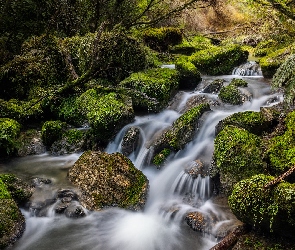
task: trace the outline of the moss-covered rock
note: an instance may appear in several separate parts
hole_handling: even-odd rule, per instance
[[[123,127],[134,119],[134,113],[131,100],[128,96],[122,95],[112,92],[106,94],[99,91],[101,90],[91,89],[83,93],[77,100],[77,104],[79,108],[79,112],[83,118],[84,116],[91,127],[92,130],[97,139],[102,141],[107,142]]]
[[[0,118],[0,156],[6,156],[11,155],[15,152],[17,145],[17,137],[19,136],[20,130],[20,124],[16,121],[12,119],[6,118]]]
[[[24,231],[25,227],[25,219],[21,212],[16,203],[12,198],[12,196],[8,190],[7,187],[0,178],[0,248],[3,249],[9,245],[13,243],[21,236]]]
[[[295,141],[294,136],[295,128],[294,123],[295,125],[295,110],[287,115],[285,120],[286,126],[286,131],[281,135],[276,136],[267,142],[267,148],[265,157],[269,164],[269,169],[271,173],[275,175],[280,174],[286,171],[290,168],[295,165]]]
[[[247,130],[231,126],[227,126],[218,134],[214,141],[214,148],[215,146],[213,157],[214,163],[214,167],[216,167],[217,172],[219,172],[222,191],[229,195],[232,190],[233,186],[238,182],[244,179],[264,172],[264,165],[262,158],[261,139],[257,136],[247,131]]]
[[[275,88],[284,88],[285,90],[285,95],[284,102],[288,104],[292,104],[294,101],[295,96],[294,92],[295,76],[295,70],[294,72],[295,64],[295,55],[293,54],[292,54],[282,63],[274,75],[272,81],[272,86]]]
[[[222,87],[219,92],[218,96],[221,100],[222,102],[234,105],[241,105],[243,100],[241,91],[234,85],[231,85],[230,83],[230,85]]]
[[[188,110],[175,121],[169,129],[168,129],[153,142],[149,145],[154,147],[154,155],[152,158],[155,165],[160,166],[165,160],[169,156],[170,152],[175,152],[180,150],[184,148],[184,146],[192,140],[198,128],[198,124],[201,117],[206,111],[210,111],[210,105],[207,103],[203,103]]]
[[[277,70],[289,55],[294,53],[295,51],[294,44],[293,46],[289,46],[285,48],[279,49],[271,53],[266,56],[261,58],[259,61],[259,63],[261,67],[262,73],[265,78],[272,78],[276,72]]]
[[[184,39],[183,40],[180,44],[175,45],[170,48],[169,47],[169,52],[173,53],[186,55],[190,55],[195,52],[202,50],[207,49],[213,46],[210,39],[200,35],[198,35]]]
[[[209,49],[199,51],[191,55],[189,59],[202,73],[212,75],[230,74],[234,67],[246,61],[248,57],[248,52],[243,50],[241,46],[237,45],[228,45],[226,46],[218,47],[216,46]]]
[[[240,181],[234,188],[234,189],[228,200],[231,208],[233,212],[240,220],[257,228],[260,228],[266,232],[272,232],[284,236],[293,237],[293,232],[295,228],[295,222],[294,218],[295,210],[294,204],[295,200],[295,185],[284,181],[273,187],[269,188],[264,188],[265,185],[274,179],[274,177],[261,174],[260,175],[256,175],[251,178]]]
[[[151,69],[141,72],[131,74],[130,76],[120,83],[120,86],[123,87],[137,90],[147,95],[148,97],[156,99],[160,104],[156,107],[146,107],[151,110],[157,108],[153,111],[158,111],[163,108],[167,105],[171,97],[175,92],[178,88],[179,84],[179,72],[173,69],[163,68],[154,68],[156,69]],[[141,104],[141,100],[132,99],[133,103],[137,109],[144,108],[146,103]]]
[[[179,87],[179,89],[195,89],[197,85],[201,80],[200,72],[198,70],[195,66],[195,65],[185,59],[185,58],[182,57],[178,59],[175,64],[176,70],[178,70],[180,74]]]
[[[144,31],[143,32],[142,36],[144,43],[150,47],[151,48],[158,51],[167,51],[169,47],[177,44],[181,43],[182,39],[182,34],[181,30],[176,28],[170,27],[163,27],[159,28],[150,28]]]
[[[245,80],[237,78],[233,78],[230,83],[230,84],[235,86],[238,87],[247,87],[248,85],[248,84]]]
[[[115,206],[132,209],[142,209],[145,203],[148,187],[148,180],[140,170],[136,169],[130,160],[120,153],[110,154],[92,151],[85,151],[80,157],[69,171],[68,175],[71,182],[75,185],[77,185],[82,192],[81,202],[87,209],[94,210],[98,210],[104,207]]]
[[[206,84],[203,89],[202,92],[205,93],[217,94],[223,86],[223,85],[225,81],[224,79],[217,79],[213,80],[213,81]]]
[[[50,147],[55,141],[60,140],[67,127],[67,125],[66,123],[59,120],[55,121],[46,121],[43,125],[41,130],[41,134],[43,142],[45,145]]]
[[[262,133],[268,131],[272,126],[275,122],[275,117],[273,116],[269,117],[265,117],[264,112],[244,111],[246,112],[241,112],[235,113],[227,117],[219,122],[216,127],[216,136],[225,126],[232,125],[236,127],[243,128],[256,135],[262,135]],[[277,113],[273,115],[280,115]]]

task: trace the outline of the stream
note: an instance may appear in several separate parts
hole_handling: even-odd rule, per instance
[[[107,153],[120,152],[122,138],[129,127],[136,127],[140,129],[141,143],[129,157],[137,168],[141,170],[148,177],[150,186],[148,199],[144,211],[140,212],[135,212],[117,208],[110,208],[99,212],[85,211],[87,216],[77,219],[72,219],[62,215],[56,215],[53,210],[54,204],[44,217],[37,217],[30,211],[23,209],[22,211],[26,219],[26,229],[22,237],[9,249],[18,250],[49,250],[53,249],[64,250],[93,250],[203,250],[207,250],[214,246],[219,240],[215,233],[224,224],[230,224],[235,218],[232,214],[224,212],[221,206],[216,205],[211,198],[213,190],[209,176],[192,178],[184,171],[193,161],[198,160],[210,164],[214,146],[215,127],[219,121],[236,112],[251,110],[259,111],[261,106],[270,106],[282,101],[282,95],[271,91],[269,84],[262,76],[251,76],[225,75],[216,77],[203,76],[202,81],[194,91],[182,92],[178,101],[169,108],[157,114],[150,114],[142,116],[137,116],[134,122],[124,127],[106,149]],[[165,164],[160,170],[150,164],[150,150],[146,146],[155,135],[172,124],[181,114],[187,100],[193,96],[201,95],[206,96],[212,100],[218,101],[217,94],[203,94],[202,90],[205,84],[215,79],[224,79],[228,82],[233,78],[242,78],[248,82],[247,90],[253,97],[239,106],[225,105],[211,105],[212,111],[208,112],[202,121],[194,139],[182,150],[168,158]],[[52,198],[59,188],[74,188],[67,179],[68,170],[80,156],[80,154],[54,156],[47,154],[28,156],[14,159],[0,164],[0,173],[10,172],[25,180],[29,180],[34,177],[49,178],[53,183],[39,186],[32,198],[33,201],[42,201]],[[186,213],[198,211],[204,214],[214,214],[217,221],[208,232],[197,232],[192,230],[184,220]]]

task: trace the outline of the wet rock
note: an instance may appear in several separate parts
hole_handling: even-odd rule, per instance
[[[250,61],[235,68],[234,69],[232,73],[233,75],[248,76],[261,76],[262,74],[261,68],[260,68],[259,64],[258,64],[254,61]]]
[[[213,81],[205,85],[205,86],[202,92],[205,93],[217,94],[223,86],[223,85],[225,81],[224,79],[217,79]]]
[[[33,186],[35,187],[39,187],[45,185],[51,184],[53,182],[49,179],[47,179],[39,177],[36,177],[31,180],[33,181],[31,181]]]
[[[85,217],[86,215],[86,214],[82,206],[76,203],[72,203],[74,202],[70,203],[64,211],[66,217],[71,218],[78,218]]]
[[[148,189],[148,181],[141,171],[135,168],[132,162],[127,157],[120,153],[108,154],[108,153],[93,151],[88,151],[83,153],[69,171],[68,175],[70,181],[80,189],[82,195],[78,198],[83,206],[90,210],[98,210],[104,207],[116,206],[136,210],[142,209],[145,203]]]
[[[53,155],[63,155],[72,153],[76,153],[81,152],[83,151],[84,141],[85,140],[81,140],[74,143],[70,143],[67,139],[68,138],[63,138],[63,139],[56,141],[51,145],[50,149],[50,153]]]
[[[205,95],[197,95],[190,97],[187,101],[185,105],[180,111],[180,113],[184,113],[186,112],[190,109],[201,104],[203,104],[207,103],[211,106],[219,106],[220,104],[219,100],[215,99],[212,98],[212,99]]]
[[[204,233],[209,233],[211,232],[213,227],[217,221],[217,218],[213,213],[209,214],[205,214],[198,211],[194,211],[196,212],[191,212],[186,215],[185,220],[190,227],[195,231],[198,231]]]
[[[58,190],[57,194],[57,198],[58,198],[65,201],[70,201],[74,200],[78,201],[78,197],[77,192],[76,194],[73,190],[67,189],[62,189]]]
[[[130,127],[126,132],[123,139],[122,146],[121,144],[122,149],[121,149],[123,154],[126,156],[130,155],[133,151],[137,148],[140,137],[140,132],[139,128],[135,127]]]
[[[197,178],[199,174],[200,175],[203,177],[207,176],[208,174],[208,170],[207,172],[203,165],[203,164],[200,160],[196,160],[192,162],[185,168],[184,172],[188,174],[193,178]]]

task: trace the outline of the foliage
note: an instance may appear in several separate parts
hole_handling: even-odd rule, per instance
[[[222,185],[226,193],[230,193],[234,185],[241,180],[248,178],[256,174],[263,173],[264,169],[263,167],[264,165],[262,159],[261,141],[259,137],[251,133],[244,129],[231,126],[226,126],[217,136],[214,141],[214,148],[215,148],[213,157],[214,163],[219,171]]]
[[[238,88],[234,85],[230,84],[230,85],[222,87],[219,92],[218,97],[225,103],[226,103],[234,105],[238,105],[242,104],[242,94]]]
[[[46,88],[49,86],[55,86],[63,83],[67,78],[67,73],[65,69],[65,65],[59,49],[59,40],[53,36],[43,35],[39,37],[33,37],[23,45],[21,54],[14,57],[15,58],[0,68],[0,86],[3,91],[2,91],[0,96],[4,99],[11,98],[27,99],[28,98],[36,98],[36,96],[42,96],[42,88]],[[38,92],[38,87],[41,88]]]
[[[16,146],[16,140],[20,132],[20,124],[16,121],[12,119],[6,118],[0,118],[0,156],[5,156],[13,154],[15,150]]]
[[[46,121],[43,125],[41,130],[41,134],[43,142],[46,146],[50,146],[56,141],[62,138],[62,136],[66,129],[67,125],[66,123],[58,120],[56,121]]]
[[[161,109],[167,105],[171,97],[178,88],[179,84],[179,72],[173,69],[163,68],[153,68],[142,72],[134,73],[120,83],[121,87],[129,88],[137,90],[147,95],[148,97],[156,99],[160,103],[156,110],[152,111],[157,111]],[[134,104],[138,103],[138,100],[133,100]]]
[[[42,115],[43,113],[42,108],[40,102],[39,103],[37,99],[32,99],[28,101],[22,101],[15,99],[11,99],[7,101],[0,99],[0,117],[9,118],[16,120],[22,123],[30,121],[38,120]]]
[[[202,50],[193,54],[189,58],[189,60],[203,73],[211,75],[228,74],[236,66],[247,60],[248,56],[248,52],[243,50],[240,45],[228,45],[226,46],[218,47],[216,46],[209,49]]]
[[[282,135],[276,136],[269,141],[266,153],[266,157],[269,161],[270,165],[270,171],[274,174],[281,174],[285,171],[292,167],[295,163],[295,141],[294,137],[295,129],[294,125],[295,123],[295,111],[289,113],[285,120],[286,124],[286,131]]]
[[[260,59],[259,62],[264,77],[268,78],[272,78],[276,72],[277,70],[290,54],[294,53],[294,45],[292,45],[275,51]]]
[[[181,89],[192,89],[196,88],[197,84],[201,81],[201,77],[200,73],[196,67],[195,66],[195,65],[190,62],[183,57],[181,57],[176,61],[175,66],[176,70],[178,70],[180,74],[179,87]]]
[[[273,232],[285,236],[292,236],[291,232],[294,228],[295,224],[294,216],[295,188],[294,184],[291,184],[286,182],[282,182],[272,188],[265,189],[264,185],[273,180],[274,177],[261,174],[260,175],[256,175],[251,178],[240,181],[235,187],[231,195],[229,196],[228,201],[232,211],[240,220],[257,228],[261,228],[268,232]]]
[[[295,95],[294,91],[295,75],[294,71],[295,65],[295,55],[293,54],[292,54],[283,62],[274,75],[272,81],[272,86],[275,88],[282,88],[282,86],[285,90],[285,95],[284,102],[288,104],[292,104],[294,101]]]

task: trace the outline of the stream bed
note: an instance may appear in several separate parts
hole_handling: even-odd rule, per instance
[[[148,198],[144,211],[140,212],[129,211],[117,208],[111,208],[95,212],[85,210],[86,216],[82,218],[72,219],[65,216],[55,214],[52,206],[44,217],[37,217],[30,211],[23,209],[22,211],[26,219],[26,229],[21,239],[7,249],[20,250],[49,250],[53,249],[64,250],[166,250],[207,250],[214,246],[220,239],[215,234],[223,224],[229,225],[235,221],[235,217],[230,213],[224,211],[222,206],[217,205],[211,200],[213,189],[208,176],[191,179],[184,170],[193,162],[199,160],[206,163],[210,163],[214,147],[215,127],[219,121],[234,113],[248,110],[259,111],[261,106],[270,106],[282,101],[282,95],[271,91],[269,84],[262,76],[245,76],[227,75],[215,77],[203,76],[203,80],[195,91],[181,92],[179,100],[165,110],[157,114],[151,114],[137,117],[133,123],[126,126],[120,131],[114,141],[109,144],[105,151],[109,153],[120,151],[122,138],[129,127],[136,127],[140,129],[141,143],[129,157],[137,168],[141,170],[148,177],[150,186]],[[194,96],[200,95],[205,96],[217,103],[218,99],[216,94],[202,94],[202,89],[206,83],[218,78],[229,82],[232,78],[242,78],[248,82],[247,90],[251,95],[251,99],[238,106],[226,105],[211,105],[211,110],[204,118],[193,141],[187,144],[185,148],[176,154],[169,157],[162,168],[158,169],[150,163],[149,157],[151,148],[147,148],[147,144],[158,133],[172,124],[180,115],[187,101]],[[33,195],[32,200],[40,201],[52,198],[58,189],[74,188],[67,179],[68,170],[80,156],[80,154],[74,154],[59,156],[54,156],[46,154],[17,158],[0,164],[0,173],[13,173],[25,180],[29,180],[35,177],[50,179],[52,184],[41,185]],[[192,230],[184,220],[186,213],[194,211],[199,211],[204,214],[214,214],[217,222],[209,230],[201,233]]]

